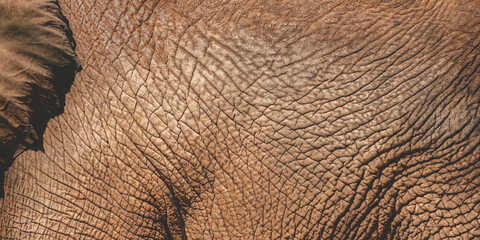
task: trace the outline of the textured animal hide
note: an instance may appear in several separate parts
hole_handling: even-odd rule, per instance
[[[18,1],[7,0],[0,2],[0,153],[0,177],[16,156],[26,148],[41,149],[41,136],[49,119],[62,111],[65,94],[68,90],[73,80],[75,72],[79,70],[80,66],[74,52],[74,43],[65,18],[61,13],[58,4],[54,1],[37,0],[29,1],[22,0]]]

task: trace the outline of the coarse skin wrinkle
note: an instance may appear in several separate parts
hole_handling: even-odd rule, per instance
[[[68,18],[77,45],[76,52],[84,68],[76,77],[67,99],[64,113],[50,121],[44,136],[44,152],[27,151],[17,158],[6,174],[4,199],[0,206],[0,237],[7,239],[475,239],[480,237],[480,127],[480,75],[480,3],[476,1],[340,1],[120,1],[60,0],[61,11]]]

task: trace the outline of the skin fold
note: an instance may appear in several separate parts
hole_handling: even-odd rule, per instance
[[[60,0],[44,11],[52,13],[59,6],[65,18],[54,15],[71,28],[73,39],[68,38],[69,28],[63,28],[62,42],[74,50],[82,67],[65,97],[63,113],[51,119],[36,144],[41,146],[22,152],[4,174],[5,195],[0,201],[0,239],[476,239],[480,237],[480,2],[476,0],[368,1],[301,0],[295,1],[122,1]],[[80,69],[72,52],[67,59],[72,74]],[[20,0],[19,7],[28,3],[57,2],[42,0],[32,1]],[[49,80],[69,78],[45,72]],[[40,66],[52,66],[57,61],[51,61]],[[32,62],[37,63],[39,58],[32,54]]]

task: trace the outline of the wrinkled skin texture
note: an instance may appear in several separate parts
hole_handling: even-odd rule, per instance
[[[225,3],[210,1],[173,3],[169,1],[78,1],[59,1],[63,12],[69,21],[77,45],[76,52],[84,69],[78,74],[66,98],[64,112],[50,121],[43,136],[44,151],[28,151],[21,154],[5,174],[5,193],[0,214],[0,235],[7,239],[350,239],[474,239],[480,237],[480,105],[480,35],[480,3],[476,1],[368,1],[357,3],[326,1],[233,1]]]

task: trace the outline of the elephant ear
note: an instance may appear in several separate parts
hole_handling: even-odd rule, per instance
[[[75,73],[81,68],[74,52],[74,43],[67,22],[55,0],[1,0],[0,5],[0,178],[16,156],[26,149],[42,149],[41,138],[48,120],[63,111],[64,98],[72,83]]]

